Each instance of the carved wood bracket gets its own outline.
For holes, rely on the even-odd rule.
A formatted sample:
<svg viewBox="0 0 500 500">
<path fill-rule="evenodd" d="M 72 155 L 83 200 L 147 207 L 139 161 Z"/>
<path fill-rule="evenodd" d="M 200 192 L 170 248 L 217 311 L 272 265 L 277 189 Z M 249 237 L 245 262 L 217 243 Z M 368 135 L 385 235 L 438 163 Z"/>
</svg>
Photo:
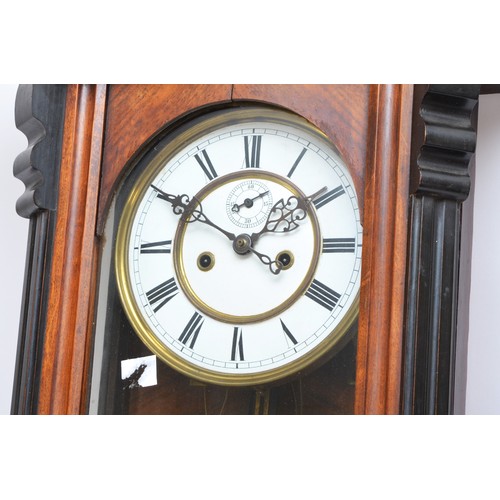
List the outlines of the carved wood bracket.
<svg viewBox="0 0 500 500">
<path fill-rule="evenodd" d="M 65 105 L 66 85 L 20 85 L 16 96 L 15 117 L 16 127 L 24 133 L 28 140 L 28 146 L 16 159 L 14 163 L 14 175 L 25 184 L 26 190 L 16 203 L 16 210 L 20 216 L 29 218 L 39 210 L 54 210 L 57 205 L 57 189 L 53 188 L 58 183 Z"/>
<path fill-rule="evenodd" d="M 447 414 L 453 411 L 455 352 L 457 337 L 457 317 L 461 223 L 461 207 L 470 190 L 469 166 L 475 152 L 476 138 L 477 107 L 480 85 L 432 85 L 416 87 L 413 116 L 408 265 L 402 407 L 403 414 Z"/>
<path fill-rule="evenodd" d="M 422 86 L 418 86 L 413 117 L 412 167 L 410 192 L 419 195 L 433 195 L 441 199 L 465 200 L 469 193 L 470 187 L 469 164 L 475 151 L 476 139 L 477 105 L 480 85 L 430 85 L 422 96 Z"/>
<path fill-rule="evenodd" d="M 25 184 L 25 191 L 16 204 L 17 213 L 23 217 L 30 218 L 23 300 L 21 307 L 20 324 L 12 401 L 12 413 L 36 413 L 36 403 L 38 396 L 38 379 L 40 372 L 41 346 L 43 342 L 47 310 L 46 304 L 49 291 L 48 273 L 52 262 L 52 250 L 55 227 L 57 200 L 60 167 L 66 96 L 66 85 L 22 85 L 18 88 L 15 107 L 15 121 L 17 128 L 25 134 L 28 140 L 28 147 L 19 154 L 14 163 L 14 175 Z"/>
</svg>

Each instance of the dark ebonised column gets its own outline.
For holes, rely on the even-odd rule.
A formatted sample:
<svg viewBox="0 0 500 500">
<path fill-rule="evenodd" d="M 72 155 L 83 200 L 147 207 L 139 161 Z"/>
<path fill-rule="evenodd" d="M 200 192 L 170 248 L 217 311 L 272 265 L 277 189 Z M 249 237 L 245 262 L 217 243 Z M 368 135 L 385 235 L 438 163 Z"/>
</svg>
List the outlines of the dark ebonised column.
<svg viewBox="0 0 500 500">
<path fill-rule="evenodd" d="M 16 96 L 15 118 L 17 128 L 25 134 L 28 140 L 28 147 L 16 159 L 14 165 L 14 175 L 22 181 L 27 188 L 16 204 L 16 209 L 19 215 L 30 219 L 23 296 L 11 412 L 15 414 L 27 414 L 36 413 L 37 401 L 37 380 L 41 366 L 43 336 L 46 314 L 49 278 L 48 271 L 50 267 L 57 200 L 61 151 L 66 89 L 66 85 L 21 85 Z"/>
<path fill-rule="evenodd" d="M 459 270 L 462 215 L 462 203 L 468 196 L 470 189 L 470 165 L 473 160 L 476 142 L 477 105 L 481 85 L 431 85 L 416 86 L 413 115 L 410 197 L 409 247 L 403 376 L 402 412 L 406 414 L 453 414 L 454 383 L 457 330 L 458 297 L 460 282 Z"/>
</svg>

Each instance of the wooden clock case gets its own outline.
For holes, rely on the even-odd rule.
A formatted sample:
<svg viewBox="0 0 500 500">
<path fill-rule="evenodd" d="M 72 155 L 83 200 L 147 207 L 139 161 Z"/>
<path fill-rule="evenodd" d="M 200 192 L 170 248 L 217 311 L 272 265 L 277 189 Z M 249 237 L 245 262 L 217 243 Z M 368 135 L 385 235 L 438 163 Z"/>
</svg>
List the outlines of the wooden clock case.
<svg viewBox="0 0 500 500">
<path fill-rule="evenodd" d="M 77 414 L 88 412 L 98 281 L 104 227 L 109 207 L 120 183 L 152 140 L 172 125 L 209 110 L 251 102 L 285 108 L 307 119 L 330 137 L 346 161 L 358 192 L 364 235 L 361 294 L 357 342 L 354 414 L 445 413 L 453 412 L 460 265 L 461 207 L 469 192 L 469 167 L 475 148 L 475 111 L 480 90 L 479 85 L 215 85 L 21 85 L 16 101 L 16 124 L 29 139 L 29 147 L 16 158 L 14 173 L 27 187 L 17 206 L 19 215 L 31 218 L 12 413 Z"/>
</svg>

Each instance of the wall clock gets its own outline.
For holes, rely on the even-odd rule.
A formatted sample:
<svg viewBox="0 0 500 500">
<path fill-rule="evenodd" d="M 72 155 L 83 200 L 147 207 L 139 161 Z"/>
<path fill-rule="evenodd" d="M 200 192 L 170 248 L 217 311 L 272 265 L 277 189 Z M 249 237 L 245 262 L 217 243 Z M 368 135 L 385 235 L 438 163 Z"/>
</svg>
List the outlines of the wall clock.
<svg viewBox="0 0 500 500">
<path fill-rule="evenodd" d="M 418 229 L 442 227 L 439 210 L 427 210 L 438 199 L 459 229 L 460 202 L 464 199 L 464 169 L 454 178 L 455 158 L 470 158 L 473 151 L 471 126 L 478 90 L 473 86 L 422 86 L 400 85 L 28 85 L 19 87 L 15 123 L 29 138 L 30 147 L 17 158 L 14 170 L 27 187 L 16 209 L 31 222 L 12 413 L 389 413 L 449 410 L 449 394 L 453 392 L 453 350 L 442 347 L 455 335 L 457 286 L 456 258 L 439 259 L 432 242 L 440 241 L 456 257 L 459 231 L 450 243 L 441 233 Z M 140 382 L 146 364 L 125 375 L 122 364 L 152 357 L 156 362 L 155 381 L 147 387 Z M 442 308 L 425 294 L 427 276 L 433 276 L 432 290 L 451 289 L 450 308 Z M 411 367 L 431 366 L 431 377 L 421 383 Z M 433 351 L 440 353 L 439 361 L 428 357 Z M 440 373 L 438 389 L 431 381 Z"/>
<path fill-rule="evenodd" d="M 356 191 L 345 163 L 323 134 L 297 115 L 263 107 L 237 107 L 206 115 L 165 138 L 146 154 L 137 168 L 142 170 L 132 186 L 122 214 L 116 244 L 116 271 L 120 296 L 129 320 L 140 337 L 159 358 L 188 376 L 210 383 L 257 386 L 295 375 L 326 356 L 332 356 L 350 329 L 358 313 L 361 261 L 362 231 Z"/>
</svg>

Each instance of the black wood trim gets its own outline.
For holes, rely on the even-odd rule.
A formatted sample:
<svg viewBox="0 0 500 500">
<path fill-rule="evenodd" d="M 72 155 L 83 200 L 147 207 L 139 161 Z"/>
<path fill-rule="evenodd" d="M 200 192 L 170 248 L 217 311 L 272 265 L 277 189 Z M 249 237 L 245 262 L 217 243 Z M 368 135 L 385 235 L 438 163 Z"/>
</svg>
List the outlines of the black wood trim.
<svg viewBox="0 0 500 500">
<path fill-rule="evenodd" d="M 402 412 L 406 414 L 448 414 L 453 412 L 455 353 L 457 337 L 457 315 L 459 280 L 461 217 L 462 202 L 467 198 L 470 190 L 469 166 L 474 154 L 476 142 L 477 106 L 481 85 L 432 85 L 415 87 L 412 141 L 410 208 L 406 311 L 402 390 Z"/>
<path fill-rule="evenodd" d="M 41 367 L 43 338 L 45 327 L 50 277 L 49 273 L 53 246 L 55 227 L 55 210 L 57 206 L 57 200 L 65 105 L 66 87 L 61 85 L 21 85 L 17 93 L 15 109 L 16 125 L 28 138 L 28 147 L 14 161 L 14 175 L 25 183 L 26 191 L 19 199 L 16 206 L 19 215 L 30 218 L 23 294 L 11 410 L 11 414 L 31 414 L 37 412 L 38 382 Z"/>
<path fill-rule="evenodd" d="M 19 215 L 28 218 L 40 210 L 54 210 L 57 205 L 57 191 L 56 186 L 58 182 L 64 118 L 66 89 L 66 85 L 20 85 L 17 92 L 15 108 L 15 119 L 16 127 L 24 133 L 28 140 L 28 147 L 14 161 L 14 175 L 24 183 L 26 188 L 24 193 L 17 201 L 16 208 Z"/>
</svg>

